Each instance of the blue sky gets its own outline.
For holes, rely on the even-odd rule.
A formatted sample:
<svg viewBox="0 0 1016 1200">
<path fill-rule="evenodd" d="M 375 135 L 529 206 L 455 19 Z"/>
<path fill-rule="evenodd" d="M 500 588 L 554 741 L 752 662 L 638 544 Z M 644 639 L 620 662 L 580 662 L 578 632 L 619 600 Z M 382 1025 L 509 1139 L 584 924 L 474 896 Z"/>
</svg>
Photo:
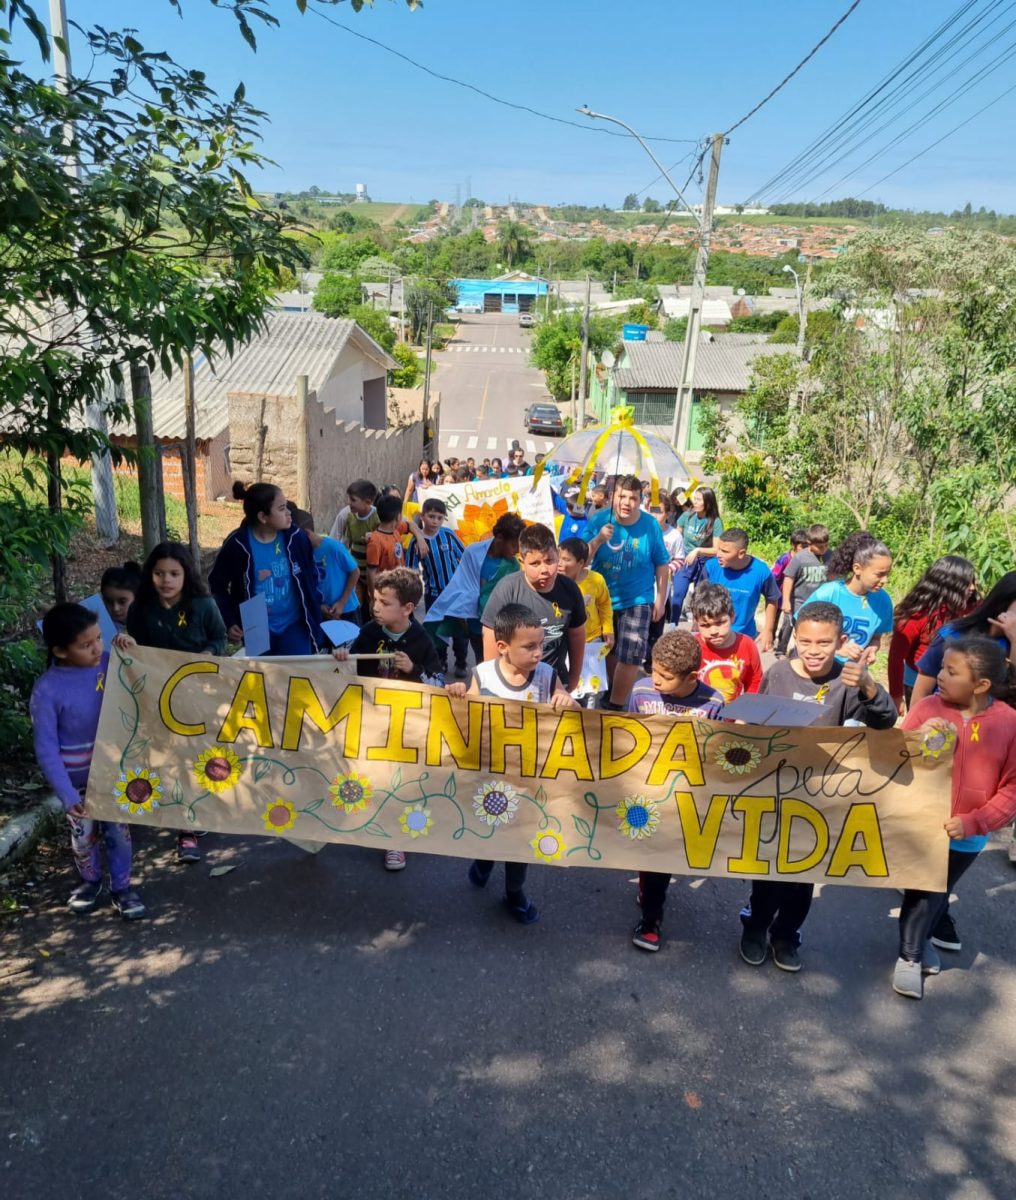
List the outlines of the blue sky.
<svg viewBox="0 0 1016 1200">
<path fill-rule="evenodd" d="M 294 0 L 270 0 L 282 28 L 259 28 L 256 55 L 243 43 L 232 17 L 205 0 L 183 0 L 183 20 L 165 0 L 66 0 L 71 21 L 135 28 L 147 48 L 167 48 L 182 64 L 203 69 L 223 93 L 242 79 L 253 102 L 271 114 L 263 148 L 279 164 L 254 181 L 258 187 L 350 190 L 361 181 L 377 200 L 451 199 L 470 176 L 473 195 L 497 204 L 515 196 L 528 201 L 620 204 L 626 192 L 646 189 L 657 173 L 637 143 L 539 120 L 425 75 L 381 50 L 335 29 L 311 11 L 300 17 Z M 357 15 L 347 3 L 325 9 L 330 16 L 433 67 L 512 100 L 582 123 L 574 108 L 582 104 L 621 117 L 647 135 L 694 139 L 731 126 L 775 85 L 848 7 L 848 0 L 786 0 L 779 4 L 734 0 L 718 6 L 659 0 L 433 0 L 413 13 L 399 0 L 380 0 Z M 958 5 L 958 0 L 866 0 L 784 91 L 733 136 L 723 155 L 719 203 L 741 202 L 855 102 Z M 890 205 L 952 209 L 966 203 L 1014 211 L 1011 132 L 1015 93 L 868 195 Z M 836 187 L 827 199 L 859 193 L 1016 81 L 1016 58 L 887 154 Z M 812 200 L 851 163 L 794 194 L 796 200 Z M 690 152 L 691 145 L 653 145 L 667 167 Z M 949 81 L 912 114 L 916 114 L 950 94 Z M 1015 31 L 957 79 L 1016 39 Z M 897 124 L 867 148 L 861 159 L 903 127 Z M 29 57 L 28 37 L 19 32 L 14 46 Z M 669 201 L 662 180 L 646 193 Z M 673 171 L 680 184 L 689 173 L 686 163 Z"/>
</svg>

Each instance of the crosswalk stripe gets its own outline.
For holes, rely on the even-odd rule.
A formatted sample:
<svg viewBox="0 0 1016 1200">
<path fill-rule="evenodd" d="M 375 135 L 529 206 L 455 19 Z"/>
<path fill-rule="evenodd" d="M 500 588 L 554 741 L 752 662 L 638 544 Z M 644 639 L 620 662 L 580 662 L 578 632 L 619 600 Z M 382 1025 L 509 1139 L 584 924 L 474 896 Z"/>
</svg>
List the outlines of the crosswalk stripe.
<svg viewBox="0 0 1016 1200">
<path fill-rule="evenodd" d="M 486 449 L 489 451 L 497 449 L 497 437 L 488 437 L 487 440 Z"/>
<path fill-rule="evenodd" d="M 459 442 L 459 434 L 453 434 L 448 437 L 448 443 L 449 448 L 454 448 L 458 446 Z"/>
<path fill-rule="evenodd" d="M 530 453 L 535 453 L 536 449 L 535 443 L 532 439 L 528 439 L 525 444 L 526 451 Z"/>
<path fill-rule="evenodd" d="M 477 436 L 470 436 L 467 440 L 467 449 L 473 450 L 477 447 L 478 441 Z"/>
</svg>

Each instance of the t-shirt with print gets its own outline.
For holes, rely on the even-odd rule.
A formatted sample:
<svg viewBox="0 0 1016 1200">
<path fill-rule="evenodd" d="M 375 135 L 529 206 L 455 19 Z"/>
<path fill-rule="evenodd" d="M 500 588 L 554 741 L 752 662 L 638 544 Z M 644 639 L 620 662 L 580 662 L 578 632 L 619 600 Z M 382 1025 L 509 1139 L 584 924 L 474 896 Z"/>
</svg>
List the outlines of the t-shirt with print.
<svg viewBox="0 0 1016 1200">
<path fill-rule="evenodd" d="M 340 542 L 326 535 L 314 551 L 314 558 L 323 604 L 330 606 L 336 604 L 347 585 L 350 576 L 356 568 L 356 563 L 349 549 Z M 360 605 L 355 588 L 351 591 L 343 610 L 345 613 L 357 611 Z"/>
<path fill-rule="evenodd" d="M 497 614 L 505 605 L 518 604 L 532 611 L 545 632 L 543 659 L 556 670 L 562 680 L 567 680 L 569 664 L 566 631 L 584 627 L 586 619 L 585 603 L 578 586 L 569 578 L 558 573 L 549 592 L 538 592 L 528 584 L 522 572 L 517 572 L 498 583 L 482 613 L 482 625 L 492 628 Z"/>
<path fill-rule="evenodd" d="M 712 545 L 722 532 L 724 528 L 722 520 L 718 517 L 714 519 L 710 536 L 707 536 L 709 523 L 709 518 L 696 516 L 693 512 L 684 512 L 678 520 L 677 527 L 682 533 L 686 551 Z"/>
<path fill-rule="evenodd" d="M 844 632 L 851 641 L 864 648 L 877 636 L 891 634 L 893 630 L 893 603 L 889 595 L 881 589 L 860 596 L 851 591 L 845 581 L 832 581 L 823 585 L 814 592 L 810 598 L 812 602 L 826 601 L 832 603 L 844 614 Z M 845 655 L 836 655 L 839 662 L 847 661 Z"/>
<path fill-rule="evenodd" d="M 793 580 L 792 599 L 792 610 L 795 617 L 801 606 L 827 581 L 827 570 L 826 565 L 832 553 L 827 550 L 821 559 L 809 549 L 804 549 L 793 556 L 787 564 L 783 574 L 783 578 Z"/>
<path fill-rule="evenodd" d="M 765 674 L 760 691 L 764 694 L 814 703 L 822 707 L 822 716 L 816 725 L 842 725 L 847 721 L 859 721 L 870 728 L 887 730 L 895 724 L 897 716 L 895 705 L 885 689 L 877 685 L 873 697 L 865 698 L 856 687 L 849 687 L 841 681 L 843 665 L 835 662 L 831 671 L 819 680 L 798 674 L 791 660 L 783 659 L 775 663 Z"/>
<path fill-rule="evenodd" d="M 366 539 L 367 535 L 377 529 L 380 522 L 376 509 L 372 508 L 365 517 L 359 517 L 350 510 L 345 523 L 344 535 L 346 543 L 350 550 L 357 565 L 362 571 L 366 565 Z"/>
<path fill-rule="evenodd" d="M 505 680 L 498 658 L 479 663 L 473 671 L 480 695 L 541 703 L 549 703 L 556 689 L 557 677 L 552 667 L 547 662 L 540 662 L 526 681 L 520 685 L 514 685 Z"/>
<path fill-rule="evenodd" d="M 590 517 L 586 532 L 586 541 L 592 541 L 606 524 L 613 524 L 613 537 L 599 547 L 591 565 L 606 580 L 614 610 L 623 610 L 656 602 L 656 568 L 669 563 L 670 559 L 658 521 L 648 513 L 640 512 L 637 520 L 631 525 L 624 525 L 607 509 Z"/>
<path fill-rule="evenodd" d="M 278 533 L 273 541 L 266 543 L 251 535 L 249 539 L 254 565 L 255 591 L 264 596 L 267 605 L 269 629 L 274 633 L 281 633 L 295 624 L 300 614 L 300 602 L 296 595 L 289 558 L 283 538 Z"/>
<path fill-rule="evenodd" d="M 730 702 L 743 694 L 753 694 L 759 691 L 763 676 L 763 672 L 760 655 L 754 639 L 745 634 L 737 633 L 731 646 L 717 650 L 709 646 L 698 636 L 702 653 L 702 664 L 698 673 L 699 680 L 720 694 L 725 702 Z"/>
<path fill-rule="evenodd" d="M 394 569 L 405 565 L 405 558 L 402 540 L 409 531 L 409 525 L 403 521 L 398 523 L 392 532 L 374 529 L 366 538 L 366 564 L 380 572 Z"/>
<path fill-rule="evenodd" d="M 723 698 L 714 690 L 698 681 L 692 693 L 682 697 L 662 694 L 654 686 L 651 677 L 645 677 L 635 684 L 628 702 L 628 712 L 645 716 L 660 715 L 679 717 L 696 717 L 713 720 L 722 720 Z"/>
<path fill-rule="evenodd" d="M 707 559 L 704 571 L 705 578 L 710 582 L 724 586 L 731 595 L 735 612 L 732 628 L 737 632 L 746 634 L 754 638 L 757 634 L 755 613 L 760 597 L 764 597 L 767 603 L 780 604 L 780 593 L 768 564 L 750 555 L 748 565 L 736 570 L 722 566 L 716 557 Z"/>
</svg>

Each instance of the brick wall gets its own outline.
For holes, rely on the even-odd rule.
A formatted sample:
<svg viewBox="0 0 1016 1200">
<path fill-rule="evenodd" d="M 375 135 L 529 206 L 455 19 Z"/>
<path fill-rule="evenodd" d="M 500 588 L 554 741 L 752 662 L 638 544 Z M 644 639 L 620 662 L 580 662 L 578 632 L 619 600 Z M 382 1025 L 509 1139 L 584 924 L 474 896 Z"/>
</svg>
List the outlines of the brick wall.
<svg viewBox="0 0 1016 1200">
<path fill-rule="evenodd" d="M 326 531 L 345 502 L 345 488 L 355 478 L 368 478 L 378 484 L 395 483 L 401 488 L 420 461 L 423 444 L 423 430 L 421 421 L 401 430 L 370 430 L 356 422 L 339 422 L 311 395 L 308 400 L 308 447 L 310 503 L 318 528 Z M 230 462 L 233 478 L 247 483 L 263 480 L 278 484 L 290 498 L 296 498 L 298 413 L 295 397 L 246 393 L 229 393 Z M 438 412 L 436 407 L 433 416 L 434 430 L 438 429 Z"/>
<path fill-rule="evenodd" d="M 214 439 L 198 441 L 196 459 L 196 487 L 199 510 L 204 500 L 212 500 L 222 495 L 228 495 L 230 483 L 226 457 L 229 444 L 229 432 L 224 431 Z M 183 502 L 185 498 L 181 457 L 179 445 L 175 443 L 160 443 L 164 492 Z M 136 476 L 136 468 L 130 463 L 122 462 L 112 468 L 115 475 Z M 113 443 L 129 450 L 135 449 L 136 441 L 131 438 L 118 437 L 110 439 Z M 86 465 L 71 456 L 64 456 L 62 462 L 68 466 Z"/>
</svg>

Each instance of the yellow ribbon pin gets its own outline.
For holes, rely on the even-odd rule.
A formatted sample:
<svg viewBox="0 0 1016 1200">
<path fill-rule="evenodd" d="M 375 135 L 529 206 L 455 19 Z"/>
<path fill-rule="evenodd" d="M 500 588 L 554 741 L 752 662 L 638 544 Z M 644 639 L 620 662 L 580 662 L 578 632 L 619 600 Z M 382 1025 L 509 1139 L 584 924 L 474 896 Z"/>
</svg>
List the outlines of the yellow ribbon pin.
<svg viewBox="0 0 1016 1200">
<path fill-rule="evenodd" d="M 182 610 L 178 615 L 178 627 L 183 628 L 187 627 L 187 623 L 185 614 Z"/>
<path fill-rule="evenodd" d="M 980 736 L 980 725 L 979 721 L 972 721 L 970 727 L 970 740 L 972 743 L 979 742 Z"/>
<path fill-rule="evenodd" d="M 104 691 L 104 672 L 100 672 L 97 676 L 95 689 L 97 692 Z"/>
</svg>

